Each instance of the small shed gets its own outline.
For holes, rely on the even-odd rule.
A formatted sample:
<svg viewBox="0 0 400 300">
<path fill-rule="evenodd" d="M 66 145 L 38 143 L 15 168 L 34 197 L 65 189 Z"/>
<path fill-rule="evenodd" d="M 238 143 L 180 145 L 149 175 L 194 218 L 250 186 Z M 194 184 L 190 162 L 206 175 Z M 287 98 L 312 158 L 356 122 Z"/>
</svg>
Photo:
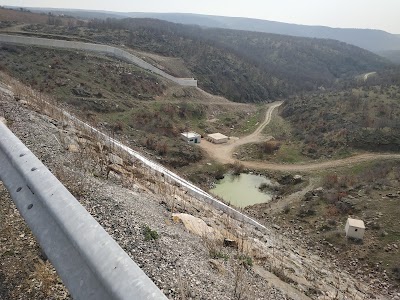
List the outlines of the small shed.
<svg viewBox="0 0 400 300">
<path fill-rule="evenodd" d="M 214 134 L 210 134 L 207 136 L 207 140 L 213 143 L 218 144 L 227 143 L 229 138 L 226 136 L 220 133 L 212 133 Z"/>
<path fill-rule="evenodd" d="M 348 218 L 345 227 L 346 237 L 349 237 L 359 239 L 363 239 L 364 234 L 365 230 L 365 226 L 363 221 L 361 220 L 356 219 Z"/>
<path fill-rule="evenodd" d="M 183 132 L 182 134 L 181 132 L 181 137 L 186 141 L 189 143 L 199 144 L 201 141 L 201 135 L 195 132 Z"/>
</svg>

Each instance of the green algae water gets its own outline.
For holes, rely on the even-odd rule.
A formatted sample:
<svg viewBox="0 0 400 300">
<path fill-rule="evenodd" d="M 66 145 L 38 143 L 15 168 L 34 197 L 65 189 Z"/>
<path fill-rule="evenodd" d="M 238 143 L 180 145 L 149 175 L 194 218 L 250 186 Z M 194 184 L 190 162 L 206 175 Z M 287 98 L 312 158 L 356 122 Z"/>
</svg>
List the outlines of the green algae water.
<svg viewBox="0 0 400 300">
<path fill-rule="evenodd" d="M 247 174 L 233 175 L 227 174 L 224 178 L 216 183 L 215 187 L 210 190 L 211 193 L 223 199 L 227 203 L 229 203 L 237 207 L 244 208 L 244 207 L 256 204 L 269 202 L 272 198 L 272 193 L 267 193 L 259 191 L 259 186 L 264 183 L 270 185 L 272 181 L 262 176 L 251 174 Z"/>
</svg>

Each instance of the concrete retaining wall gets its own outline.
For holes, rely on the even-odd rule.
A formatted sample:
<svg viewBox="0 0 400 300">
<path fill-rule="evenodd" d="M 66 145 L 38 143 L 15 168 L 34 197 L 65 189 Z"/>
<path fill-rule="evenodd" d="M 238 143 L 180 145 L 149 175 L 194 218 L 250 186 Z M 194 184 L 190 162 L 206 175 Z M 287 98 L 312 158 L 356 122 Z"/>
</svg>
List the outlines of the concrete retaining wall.
<svg viewBox="0 0 400 300">
<path fill-rule="evenodd" d="M 192 86 L 197 87 L 197 80 L 190 78 L 177 78 L 157 68 L 134 55 L 128 52 L 116 47 L 106 45 L 60 40 L 21 36 L 0 34 L 0 42 L 6 43 L 38 46 L 47 47 L 82 50 L 100 53 L 105 53 L 134 64 L 142 68 L 150 71 L 183 86 Z"/>
</svg>

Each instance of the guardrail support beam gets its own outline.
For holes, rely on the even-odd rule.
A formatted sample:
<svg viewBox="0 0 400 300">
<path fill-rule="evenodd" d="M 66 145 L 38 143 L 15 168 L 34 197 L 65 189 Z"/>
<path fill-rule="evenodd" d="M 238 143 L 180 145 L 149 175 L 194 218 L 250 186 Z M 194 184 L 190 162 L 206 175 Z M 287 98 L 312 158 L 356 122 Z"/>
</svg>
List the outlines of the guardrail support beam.
<svg viewBox="0 0 400 300">
<path fill-rule="evenodd" d="M 120 247 L 69 192 L 33 154 L 4 124 L 0 122 L 0 178 L 9 192 L 18 209 L 32 231 L 40 245 L 53 265 L 74 299 L 92 300 L 121 299 L 167 299 L 157 287 Z"/>
</svg>

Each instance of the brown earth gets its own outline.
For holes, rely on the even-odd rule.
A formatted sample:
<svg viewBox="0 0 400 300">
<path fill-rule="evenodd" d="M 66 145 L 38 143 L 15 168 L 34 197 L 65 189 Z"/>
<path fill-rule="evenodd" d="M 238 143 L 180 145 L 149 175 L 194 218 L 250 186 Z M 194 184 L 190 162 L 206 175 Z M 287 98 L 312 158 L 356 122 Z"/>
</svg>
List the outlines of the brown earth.
<svg viewBox="0 0 400 300">
<path fill-rule="evenodd" d="M 245 144 L 261 142 L 273 138 L 263 136 L 261 132 L 270 122 L 273 110 L 281 105 L 284 102 L 274 102 L 276 103 L 269 104 L 265 119 L 254 132 L 249 135 L 239 139 L 231 137 L 227 144 L 214 144 L 205 140 L 201 142 L 200 147 L 213 159 L 224 164 L 230 164 L 238 162 L 247 168 L 261 170 L 288 171 L 305 172 L 318 170 L 322 170 L 340 167 L 351 166 L 355 164 L 367 161 L 395 159 L 400 159 L 400 154 L 382 153 L 368 153 L 360 154 L 346 158 L 336 160 L 301 164 L 282 164 L 270 163 L 262 161 L 239 161 L 233 157 L 235 149 Z"/>
</svg>

